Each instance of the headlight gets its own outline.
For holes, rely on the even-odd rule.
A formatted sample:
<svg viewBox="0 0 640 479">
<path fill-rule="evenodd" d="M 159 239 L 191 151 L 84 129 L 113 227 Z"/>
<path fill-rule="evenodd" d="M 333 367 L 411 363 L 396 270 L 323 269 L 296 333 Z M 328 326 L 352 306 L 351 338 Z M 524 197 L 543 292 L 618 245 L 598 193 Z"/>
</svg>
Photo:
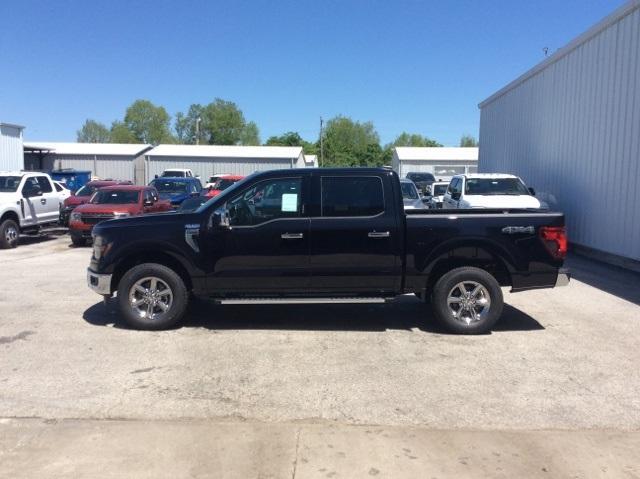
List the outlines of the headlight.
<svg viewBox="0 0 640 479">
<path fill-rule="evenodd" d="M 74 221 L 81 221 L 81 213 L 72 212 L 71 215 L 71 220 Z"/>
<path fill-rule="evenodd" d="M 111 246 L 111 243 L 107 243 L 101 236 L 97 235 L 93 237 L 93 255 L 96 260 L 100 260 L 100 259 L 107 254 Z"/>
</svg>

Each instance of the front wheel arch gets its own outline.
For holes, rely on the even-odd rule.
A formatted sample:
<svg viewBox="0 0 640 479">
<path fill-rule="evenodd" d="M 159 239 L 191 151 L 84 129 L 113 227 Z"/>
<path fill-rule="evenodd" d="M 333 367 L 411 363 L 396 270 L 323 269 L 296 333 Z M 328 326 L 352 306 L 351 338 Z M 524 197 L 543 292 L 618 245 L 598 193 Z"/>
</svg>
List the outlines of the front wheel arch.
<svg viewBox="0 0 640 479">
<path fill-rule="evenodd" d="M 193 287 L 190 275 L 187 270 L 177 258 L 163 251 L 153 251 L 141 252 L 139 251 L 128 254 L 117 264 L 112 275 L 111 284 L 111 291 L 117 291 L 121 280 L 126 273 L 135 266 L 146 263 L 155 263 L 166 267 L 172 270 L 179 275 L 188 291 L 192 291 Z"/>
</svg>

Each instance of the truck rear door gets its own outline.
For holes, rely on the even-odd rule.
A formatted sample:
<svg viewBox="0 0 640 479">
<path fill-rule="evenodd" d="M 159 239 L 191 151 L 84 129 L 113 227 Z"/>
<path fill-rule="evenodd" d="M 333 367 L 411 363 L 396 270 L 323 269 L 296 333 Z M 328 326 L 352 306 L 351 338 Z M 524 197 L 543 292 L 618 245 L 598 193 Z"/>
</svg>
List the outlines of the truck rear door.
<svg viewBox="0 0 640 479">
<path fill-rule="evenodd" d="M 364 173 L 360 174 L 328 172 L 314 174 L 313 187 L 315 205 L 310 226 L 311 243 L 310 248 L 311 290 L 317 292 L 347 293 L 354 292 L 393 292 L 398 290 L 400 284 L 402 236 L 398 223 L 400 219 L 396 203 L 393 199 L 399 192 L 394 193 L 390 175 Z"/>
</svg>

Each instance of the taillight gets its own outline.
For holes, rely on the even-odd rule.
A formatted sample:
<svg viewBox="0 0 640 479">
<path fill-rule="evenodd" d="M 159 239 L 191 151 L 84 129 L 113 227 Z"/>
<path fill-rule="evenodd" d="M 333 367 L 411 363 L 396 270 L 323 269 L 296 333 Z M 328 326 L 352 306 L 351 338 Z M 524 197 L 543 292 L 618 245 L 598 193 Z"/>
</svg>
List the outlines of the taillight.
<svg viewBox="0 0 640 479">
<path fill-rule="evenodd" d="M 567 252 L 567 236 L 565 227 L 553 227 L 545 226 L 540 228 L 539 232 L 542 242 L 553 257 L 557 259 L 565 259 Z"/>
</svg>

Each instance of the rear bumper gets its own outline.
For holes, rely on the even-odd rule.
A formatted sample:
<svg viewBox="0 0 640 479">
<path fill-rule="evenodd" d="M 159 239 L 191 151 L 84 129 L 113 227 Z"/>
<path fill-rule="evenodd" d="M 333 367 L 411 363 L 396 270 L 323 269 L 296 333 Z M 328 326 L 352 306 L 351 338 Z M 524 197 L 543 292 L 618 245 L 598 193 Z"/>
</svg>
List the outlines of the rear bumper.
<svg viewBox="0 0 640 479">
<path fill-rule="evenodd" d="M 560 268 L 555 285 L 555 287 L 559 287 L 566 286 L 569 284 L 571 278 L 571 274 L 569 269 L 567 268 Z"/>
<path fill-rule="evenodd" d="M 112 274 L 99 274 L 94 272 L 90 269 L 87 269 L 87 283 L 90 289 L 99 294 L 108 296 L 111 295 L 111 284 Z"/>
</svg>

